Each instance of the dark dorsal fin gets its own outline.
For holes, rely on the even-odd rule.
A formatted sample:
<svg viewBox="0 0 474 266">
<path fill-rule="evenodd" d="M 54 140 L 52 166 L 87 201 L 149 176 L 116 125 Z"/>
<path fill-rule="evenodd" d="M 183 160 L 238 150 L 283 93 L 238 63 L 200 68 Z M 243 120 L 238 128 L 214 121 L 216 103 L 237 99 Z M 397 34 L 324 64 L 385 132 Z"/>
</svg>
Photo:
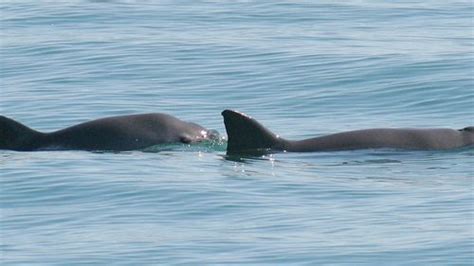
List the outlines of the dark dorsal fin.
<svg viewBox="0 0 474 266">
<path fill-rule="evenodd" d="M 38 136 L 42 135 L 42 134 L 14 120 L 4 116 L 0 116 L 0 149 L 4 149 L 21 151 L 25 151 L 32 150 L 37 148 L 41 145 L 36 142 Z"/>
<path fill-rule="evenodd" d="M 248 153 L 268 150 L 274 148 L 279 145 L 280 141 L 279 137 L 267 129 L 251 117 L 239 112 L 230 110 L 224 110 L 222 113 L 228 137 L 227 153 Z"/>
</svg>

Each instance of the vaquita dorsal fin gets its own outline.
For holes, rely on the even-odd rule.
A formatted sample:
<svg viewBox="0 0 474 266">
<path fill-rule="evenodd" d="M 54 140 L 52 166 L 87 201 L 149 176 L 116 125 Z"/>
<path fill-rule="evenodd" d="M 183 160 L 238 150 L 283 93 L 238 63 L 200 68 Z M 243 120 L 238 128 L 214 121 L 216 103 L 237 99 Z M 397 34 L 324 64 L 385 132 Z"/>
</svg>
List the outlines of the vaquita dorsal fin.
<svg viewBox="0 0 474 266">
<path fill-rule="evenodd" d="M 0 149 L 17 150 L 19 151 L 32 149 L 32 140 L 40 134 L 40 133 L 12 119 L 4 116 L 0 116 Z"/>
<path fill-rule="evenodd" d="M 224 110 L 222 113 L 228 137 L 227 153 L 242 153 L 260 151 L 269 150 L 274 148 L 278 145 L 280 141 L 279 137 L 267 129 L 253 118 L 245 114 L 231 110 Z"/>
</svg>

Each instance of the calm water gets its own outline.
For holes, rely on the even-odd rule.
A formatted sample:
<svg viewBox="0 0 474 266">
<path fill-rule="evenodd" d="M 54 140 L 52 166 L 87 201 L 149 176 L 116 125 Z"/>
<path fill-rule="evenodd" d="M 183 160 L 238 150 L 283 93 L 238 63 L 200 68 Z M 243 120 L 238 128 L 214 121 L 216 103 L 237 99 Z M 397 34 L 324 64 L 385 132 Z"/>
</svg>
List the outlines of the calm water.
<svg viewBox="0 0 474 266">
<path fill-rule="evenodd" d="M 0 112 L 39 130 L 51 131 L 91 119 L 112 115 L 152 112 L 165 112 L 225 133 L 220 112 L 227 108 L 237 109 L 253 116 L 282 136 L 296 139 L 347 130 L 374 127 L 446 127 L 459 128 L 474 124 L 473 1 L 257 1 L 4 1 L 0 2 Z M 259 158 L 227 158 L 224 146 L 188 146 L 175 145 L 148 152 L 96 153 L 79 151 L 31 152 L 0 151 L 0 264 L 195 264 L 249 263 L 254 264 L 451 264 L 466 265 L 474 263 L 474 153 L 473 148 L 442 152 L 424 151 L 369 150 L 345 152 L 276 154 Z"/>
</svg>

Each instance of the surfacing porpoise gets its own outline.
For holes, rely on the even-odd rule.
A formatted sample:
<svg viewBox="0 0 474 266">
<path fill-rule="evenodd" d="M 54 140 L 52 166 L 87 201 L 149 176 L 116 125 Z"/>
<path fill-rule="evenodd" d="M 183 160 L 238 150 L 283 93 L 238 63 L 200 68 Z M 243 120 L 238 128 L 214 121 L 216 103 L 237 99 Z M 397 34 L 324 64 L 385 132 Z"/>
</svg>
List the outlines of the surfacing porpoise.
<svg viewBox="0 0 474 266">
<path fill-rule="evenodd" d="M 148 114 L 142 114 L 117 116 L 98 119 L 76 125 L 50 133 L 45 133 L 34 130 L 14 120 L 0 115 L 0 149 L 20 151 L 51 150 L 78 150 L 101 151 L 123 151 L 144 149 L 158 144 L 179 143 L 194 143 L 209 139 L 219 138 L 216 131 L 206 129 L 198 124 L 183 121 L 170 115 L 161 113 L 152 113 Z"/>
<path fill-rule="evenodd" d="M 254 119 L 246 114 L 231 110 L 224 110 L 222 113 L 228 137 L 227 153 L 241 153 L 285 151 L 290 152 L 308 152 L 329 151 L 386 148 L 414 150 L 440 150 L 451 149 L 474 145 L 474 127 L 470 126 L 459 130 L 444 128 L 421 129 L 415 128 L 381 128 L 367 129 L 343 132 L 324 136 L 295 141 L 284 139 L 270 131 Z"/>
</svg>

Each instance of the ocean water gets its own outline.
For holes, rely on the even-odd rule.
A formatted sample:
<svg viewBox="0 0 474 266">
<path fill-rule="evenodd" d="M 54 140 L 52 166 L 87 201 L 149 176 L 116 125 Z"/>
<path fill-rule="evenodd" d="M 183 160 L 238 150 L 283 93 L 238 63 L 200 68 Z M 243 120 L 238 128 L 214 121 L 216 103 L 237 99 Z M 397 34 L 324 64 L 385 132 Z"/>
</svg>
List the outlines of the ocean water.
<svg viewBox="0 0 474 266">
<path fill-rule="evenodd" d="M 347 130 L 376 127 L 443 127 L 460 128 L 474 124 L 474 5 L 472 1 L 132 1 L 5 1 L 0 1 L 0 112 L 38 130 L 48 132 L 99 117 L 137 113 L 162 112 L 215 129 L 226 136 L 220 112 L 225 109 L 236 109 L 249 114 L 280 135 L 294 140 Z M 70 151 L 17 152 L 0 150 L 0 264 L 92 265 L 97 264 L 148 265 L 165 264 L 296 264 L 308 265 L 335 264 L 472 265 L 474 261 L 474 152 L 472 148 L 448 151 L 369 150 L 313 153 L 278 153 L 260 157 L 227 157 L 224 145 L 210 146 L 171 145 L 149 152 L 138 151 L 114 153 Z"/>
</svg>

